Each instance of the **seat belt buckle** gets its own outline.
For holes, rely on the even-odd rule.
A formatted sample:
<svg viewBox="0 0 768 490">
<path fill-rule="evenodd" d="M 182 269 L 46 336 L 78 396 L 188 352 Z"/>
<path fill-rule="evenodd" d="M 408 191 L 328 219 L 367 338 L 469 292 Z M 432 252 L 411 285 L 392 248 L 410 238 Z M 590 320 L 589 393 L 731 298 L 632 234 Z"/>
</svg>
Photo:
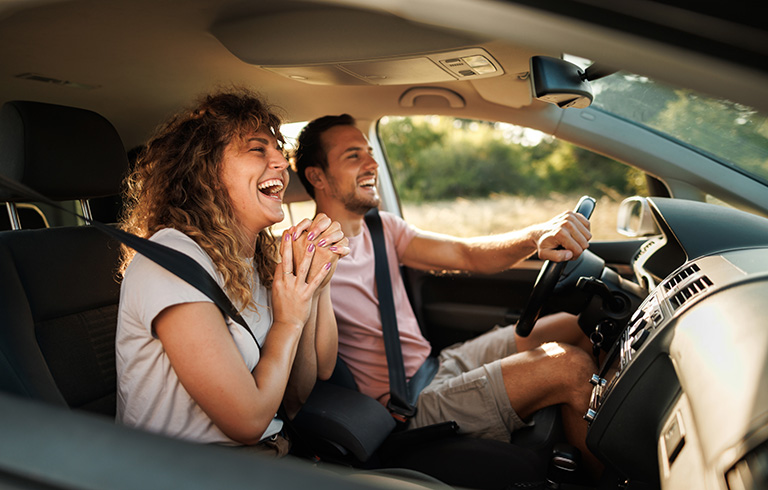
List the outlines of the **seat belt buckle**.
<svg viewBox="0 0 768 490">
<path fill-rule="evenodd" d="M 403 423 L 407 422 L 409 418 L 413 417 L 417 411 L 415 406 L 403 406 L 396 402 L 395 403 L 391 397 L 387 404 L 387 408 L 393 418 L 399 422 Z"/>
</svg>

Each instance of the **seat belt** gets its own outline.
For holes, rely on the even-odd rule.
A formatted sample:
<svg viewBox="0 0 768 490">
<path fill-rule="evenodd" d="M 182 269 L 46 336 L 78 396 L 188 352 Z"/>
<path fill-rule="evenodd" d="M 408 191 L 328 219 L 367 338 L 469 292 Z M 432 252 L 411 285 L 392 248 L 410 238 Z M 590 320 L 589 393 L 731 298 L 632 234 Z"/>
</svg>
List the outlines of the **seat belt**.
<svg viewBox="0 0 768 490">
<path fill-rule="evenodd" d="M 405 371 L 392 292 L 392 286 L 381 218 L 376 207 L 365 214 L 365 220 L 371 234 L 375 260 L 375 273 L 386 358 L 389 372 L 390 397 L 387 407 L 397 420 L 404 422 L 416 412 L 416 403 L 421 390 L 431 382 L 439 366 L 439 361 L 435 357 L 429 356 L 412 377 L 410 382 L 406 381 Z"/>
<path fill-rule="evenodd" d="M 33 200 L 43 202 L 67 213 L 77 216 L 106 234 L 138 252 L 177 276 L 203 293 L 217 305 L 224 315 L 229 317 L 242 326 L 249 332 L 261 351 L 261 346 L 247 323 L 236 310 L 230 299 L 210 274 L 196 261 L 182 252 L 91 219 L 83 216 L 62 206 L 57 202 L 50 199 L 25 185 L 0 174 L 0 184 L 12 190 Z"/>
</svg>

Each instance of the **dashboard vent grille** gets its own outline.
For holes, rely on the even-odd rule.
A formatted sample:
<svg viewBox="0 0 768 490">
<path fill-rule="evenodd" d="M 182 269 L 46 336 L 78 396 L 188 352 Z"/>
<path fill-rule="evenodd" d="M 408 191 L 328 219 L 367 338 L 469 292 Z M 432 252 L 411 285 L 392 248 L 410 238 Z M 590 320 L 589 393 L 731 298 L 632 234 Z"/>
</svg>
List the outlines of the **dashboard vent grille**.
<svg viewBox="0 0 768 490">
<path fill-rule="evenodd" d="M 653 240 L 649 240 L 644 243 L 636 253 L 634 258 L 635 260 L 642 256 L 650 249 L 655 245 L 655 241 Z"/>
<path fill-rule="evenodd" d="M 665 282 L 664 286 L 666 291 L 670 291 L 673 287 L 682 282 L 687 278 L 691 276 L 700 271 L 700 269 L 698 265 L 694 263 L 682 270 L 677 274 Z"/>
<path fill-rule="evenodd" d="M 710 287 L 713 286 L 713 282 L 705 275 L 699 277 L 695 277 L 700 270 L 697 264 L 692 264 L 682 270 L 665 282 L 664 287 L 667 292 L 673 293 L 670 299 L 670 303 L 673 309 L 677 309 L 697 295 L 705 291 Z M 673 290 L 679 286 L 677 291 Z"/>
</svg>

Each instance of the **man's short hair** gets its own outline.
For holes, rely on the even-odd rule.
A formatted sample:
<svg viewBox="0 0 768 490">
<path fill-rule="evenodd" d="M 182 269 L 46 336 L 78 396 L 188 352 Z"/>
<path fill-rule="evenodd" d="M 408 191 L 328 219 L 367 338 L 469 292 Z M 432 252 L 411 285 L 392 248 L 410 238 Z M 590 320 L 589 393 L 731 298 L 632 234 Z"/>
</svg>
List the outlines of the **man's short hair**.
<svg viewBox="0 0 768 490">
<path fill-rule="evenodd" d="M 325 171 L 328 167 L 327 154 L 325 149 L 322 144 L 321 137 L 324 132 L 336 126 L 355 126 L 356 122 L 354 118 L 348 114 L 342 114 L 340 115 L 330 115 L 321 117 L 314 120 L 309 123 L 303 128 L 298 137 L 298 144 L 294 154 L 294 163 L 296 172 L 301 182 L 311 197 L 315 198 L 314 188 L 306 177 L 305 172 L 308 167 L 317 166 Z"/>
</svg>

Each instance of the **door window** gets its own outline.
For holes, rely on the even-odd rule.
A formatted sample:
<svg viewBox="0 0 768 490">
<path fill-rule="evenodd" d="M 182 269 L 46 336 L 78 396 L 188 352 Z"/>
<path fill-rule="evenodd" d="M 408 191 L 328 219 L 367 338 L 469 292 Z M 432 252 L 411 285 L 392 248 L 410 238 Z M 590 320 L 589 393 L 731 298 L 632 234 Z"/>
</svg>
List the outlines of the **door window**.
<svg viewBox="0 0 768 490">
<path fill-rule="evenodd" d="M 545 221 L 566 210 L 573 208 L 581 195 L 588 194 L 597 199 L 598 203 L 591 222 L 594 240 L 626 239 L 616 232 L 617 207 L 624 198 L 635 195 L 647 195 L 645 174 L 633 168 L 537 131 L 502 123 L 437 116 L 414 117 L 385 117 L 379 122 L 378 132 L 401 203 L 403 216 L 406 220 L 421 229 L 464 237 L 501 233 Z"/>
</svg>

